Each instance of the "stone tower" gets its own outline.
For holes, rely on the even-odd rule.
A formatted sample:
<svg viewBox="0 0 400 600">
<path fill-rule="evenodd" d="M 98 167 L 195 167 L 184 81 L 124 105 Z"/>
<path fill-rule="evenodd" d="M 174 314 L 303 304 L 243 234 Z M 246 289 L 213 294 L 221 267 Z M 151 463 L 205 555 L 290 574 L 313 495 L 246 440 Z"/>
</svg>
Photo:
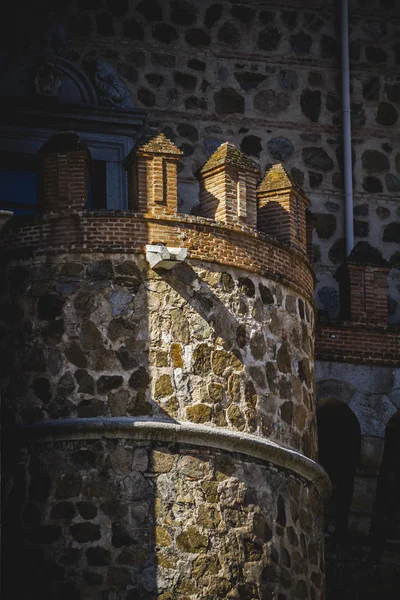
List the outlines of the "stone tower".
<svg viewBox="0 0 400 600">
<path fill-rule="evenodd" d="M 258 168 L 230 144 L 223 144 L 201 169 L 200 216 L 177 214 L 177 166 L 181 152 L 161 134 L 135 147 L 126 160 L 130 211 L 95 211 L 88 208 L 91 157 L 85 146 L 74 133 L 54 136 L 40 151 L 42 199 L 38 215 L 9 225 L 2 231 L 2 271 L 3 417 L 7 430 L 4 540 L 10 566 L 18 564 L 18 579 L 12 578 L 14 598 L 161 600 L 270 599 L 324 599 L 322 504 L 329 487 L 326 475 L 316 460 L 313 272 L 307 257 L 306 199 L 281 166 L 270 169 L 257 189 Z"/>
</svg>

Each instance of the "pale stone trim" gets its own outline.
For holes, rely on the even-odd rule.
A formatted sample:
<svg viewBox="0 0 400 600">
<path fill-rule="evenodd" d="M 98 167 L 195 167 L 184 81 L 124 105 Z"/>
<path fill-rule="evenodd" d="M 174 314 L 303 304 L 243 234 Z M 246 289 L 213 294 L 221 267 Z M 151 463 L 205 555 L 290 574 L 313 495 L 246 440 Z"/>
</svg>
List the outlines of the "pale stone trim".
<svg viewBox="0 0 400 600">
<path fill-rule="evenodd" d="M 290 470 L 306 479 L 317 487 L 323 496 L 329 497 L 331 489 L 329 478 L 321 465 L 292 449 L 279 444 L 273 441 L 250 434 L 246 434 L 219 428 L 179 421 L 170 422 L 131 417 L 120 417 L 67 419 L 48 421 L 22 427 L 23 434 L 29 439 L 34 439 L 38 441 L 52 441 L 108 438 L 125 438 L 139 440 L 170 442 L 176 442 L 214 448 L 227 451 L 241 453 L 271 463 L 278 467 Z"/>
</svg>

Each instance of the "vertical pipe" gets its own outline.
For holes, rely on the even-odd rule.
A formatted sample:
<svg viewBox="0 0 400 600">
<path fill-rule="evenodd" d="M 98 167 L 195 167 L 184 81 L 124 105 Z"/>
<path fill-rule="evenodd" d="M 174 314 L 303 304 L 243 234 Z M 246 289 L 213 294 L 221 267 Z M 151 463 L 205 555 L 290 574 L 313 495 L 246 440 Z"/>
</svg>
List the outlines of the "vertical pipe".
<svg viewBox="0 0 400 600">
<path fill-rule="evenodd" d="M 351 122 L 350 99 L 350 79 L 349 56 L 349 40 L 348 17 L 348 0 L 341 0 L 341 56 L 342 78 L 342 110 L 343 144 L 344 180 L 345 225 L 346 249 L 346 255 L 349 255 L 354 246 L 353 207 L 352 165 L 351 138 Z"/>
</svg>

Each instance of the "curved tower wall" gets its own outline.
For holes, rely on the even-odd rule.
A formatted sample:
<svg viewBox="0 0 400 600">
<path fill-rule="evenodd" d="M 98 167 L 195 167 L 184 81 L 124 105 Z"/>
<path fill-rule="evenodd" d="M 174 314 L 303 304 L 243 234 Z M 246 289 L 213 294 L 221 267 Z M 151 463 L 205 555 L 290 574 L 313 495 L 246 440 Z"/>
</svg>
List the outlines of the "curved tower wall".
<svg viewBox="0 0 400 600">
<path fill-rule="evenodd" d="M 327 489 L 325 475 L 316 463 L 315 394 L 313 352 L 314 336 L 313 275 L 306 257 L 305 204 L 283 170 L 266 175 L 257 193 L 264 209 L 262 226 L 278 227 L 273 214 L 285 216 L 285 244 L 254 228 L 257 207 L 253 167 L 235 148 L 222 146 L 203 169 L 204 214 L 200 217 L 176 214 L 176 165 L 180 152 L 161 135 L 136 149 L 126 161 L 133 213 L 87 212 L 87 170 L 91 164 L 81 146 L 49 144 L 42 151 L 44 187 L 52 185 L 50 204 L 28 223 L 11 225 L 3 236 L 3 408 L 13 450 L 8 466 L 6 537 L 10 546 L 9 560 L 21 560 L 28 579 L 20 581 L 22 597 L 31 598 L 40 591 L 44 598 L 178 598 L 182 599 L 249 598 L 324 598 L 322 498 Z M 171 270 L 151 268 L 146 257 L 147 244 L 186 248 L 189 256 Z M 63 186 L 54 186 L 54 174 L 63 172 Z M 264 218 L 267 202 L 270 220 Z"/>
</svg>

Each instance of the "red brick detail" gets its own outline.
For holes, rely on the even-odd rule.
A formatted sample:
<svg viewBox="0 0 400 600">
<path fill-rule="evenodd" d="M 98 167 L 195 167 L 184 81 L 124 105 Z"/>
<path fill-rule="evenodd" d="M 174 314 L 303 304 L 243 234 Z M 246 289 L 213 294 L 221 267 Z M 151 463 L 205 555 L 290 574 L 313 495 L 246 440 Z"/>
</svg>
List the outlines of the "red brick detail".
<svg viewBox="0 0 400 600">
<path fill-rule="evenodd" d="M 258 209 L 258 218 L 257 225 L 259 230 L 275 237 L 281 241 L 288 244 L 307 255 L 307 237 L 306 212 L 309 201 L 299 187 L 288 174 L 281 163 L 271 166 L 257 189 Z"/>
<path fill-rule="evenodd" d="M 155 215 L 170 214 L 176 214 L 178 202 L 177 185 L 177 164 L 182 153 L 164 134 L 159 134 L 146 143 L 131 152 L 125 162 L 128 178 L 129 207 L 137 212 L 150 213 Z"/>
<path fill-rule="evenodd" d="M 240 223 L 252 228 L 257 228 L 257 209 L 256 188 L 259 172 L 257 165 L 243 155 L 235 146 L 227 142 L 220 146 L 201 169 L 200 194 L 200 214 L 204 217 L 228 224 Z"/>
<path fill-rule="evenodd" d="M 360 364 L 382 365 L 400 367 L 400 326 L 382 326 L 370 324 L 364 324 L 349 322 L 342 322 L 328 325 L 317 323 L 316 332 L 316 359 L 321 361 L 344 362 Z"/>
<path fill-rule="evenodd" d="M 351 320 L 357 322 L 372 323 L 386 325 L 388 318 L 388 285 L 387 281 L 389 269 L 386 267 L 348 263 L 348 269 L 350 292 L 350 302 Z"/>
<path fill-rule="evenodd" d="M 18 256 L 75 253 L 114 253 L 127 252 L 144 253 L 146 244 L 163 243 L 168 246 L 187 247 L 189 258 L 226 265 L 250 271 L 281 282 L 304 296 L 312 303 L 315 279 L 313 269 L 305 257 L 294 249 L 290 249 L 250 228 L 219 224 L 206 219 L 189 215 L 167 215 L 161 216 L 137 214 L 126 212 L 97 211 L 78 214 L 43 215 L 32 218 L 31 223 L 3 234 L 3 252 L 14 258 Z"/>
<path fill-rule="evenodd" d="M 41 193 L 38 199 L 38 209 L 45 211 L 60 211 L 64 210 L 79 211 L 84 210 L 88 207 L 89 197 L 89 183 L 91 163 L 90 155 L 87 150 L 71 150 L 71 151 L 59 153 L 49 153 L 41 154 L 40 158 L 41 162 Z"/>
<path fill-rule="evenodd" d="M 314 262 L 314 253 L 313 236 L 313 232 L 315 228 L 316 224 L 316 219 L 314 215 L 310 212 L 306 211 L 306 248 L 308 260 L 313 264 Z"/>
</svg>

